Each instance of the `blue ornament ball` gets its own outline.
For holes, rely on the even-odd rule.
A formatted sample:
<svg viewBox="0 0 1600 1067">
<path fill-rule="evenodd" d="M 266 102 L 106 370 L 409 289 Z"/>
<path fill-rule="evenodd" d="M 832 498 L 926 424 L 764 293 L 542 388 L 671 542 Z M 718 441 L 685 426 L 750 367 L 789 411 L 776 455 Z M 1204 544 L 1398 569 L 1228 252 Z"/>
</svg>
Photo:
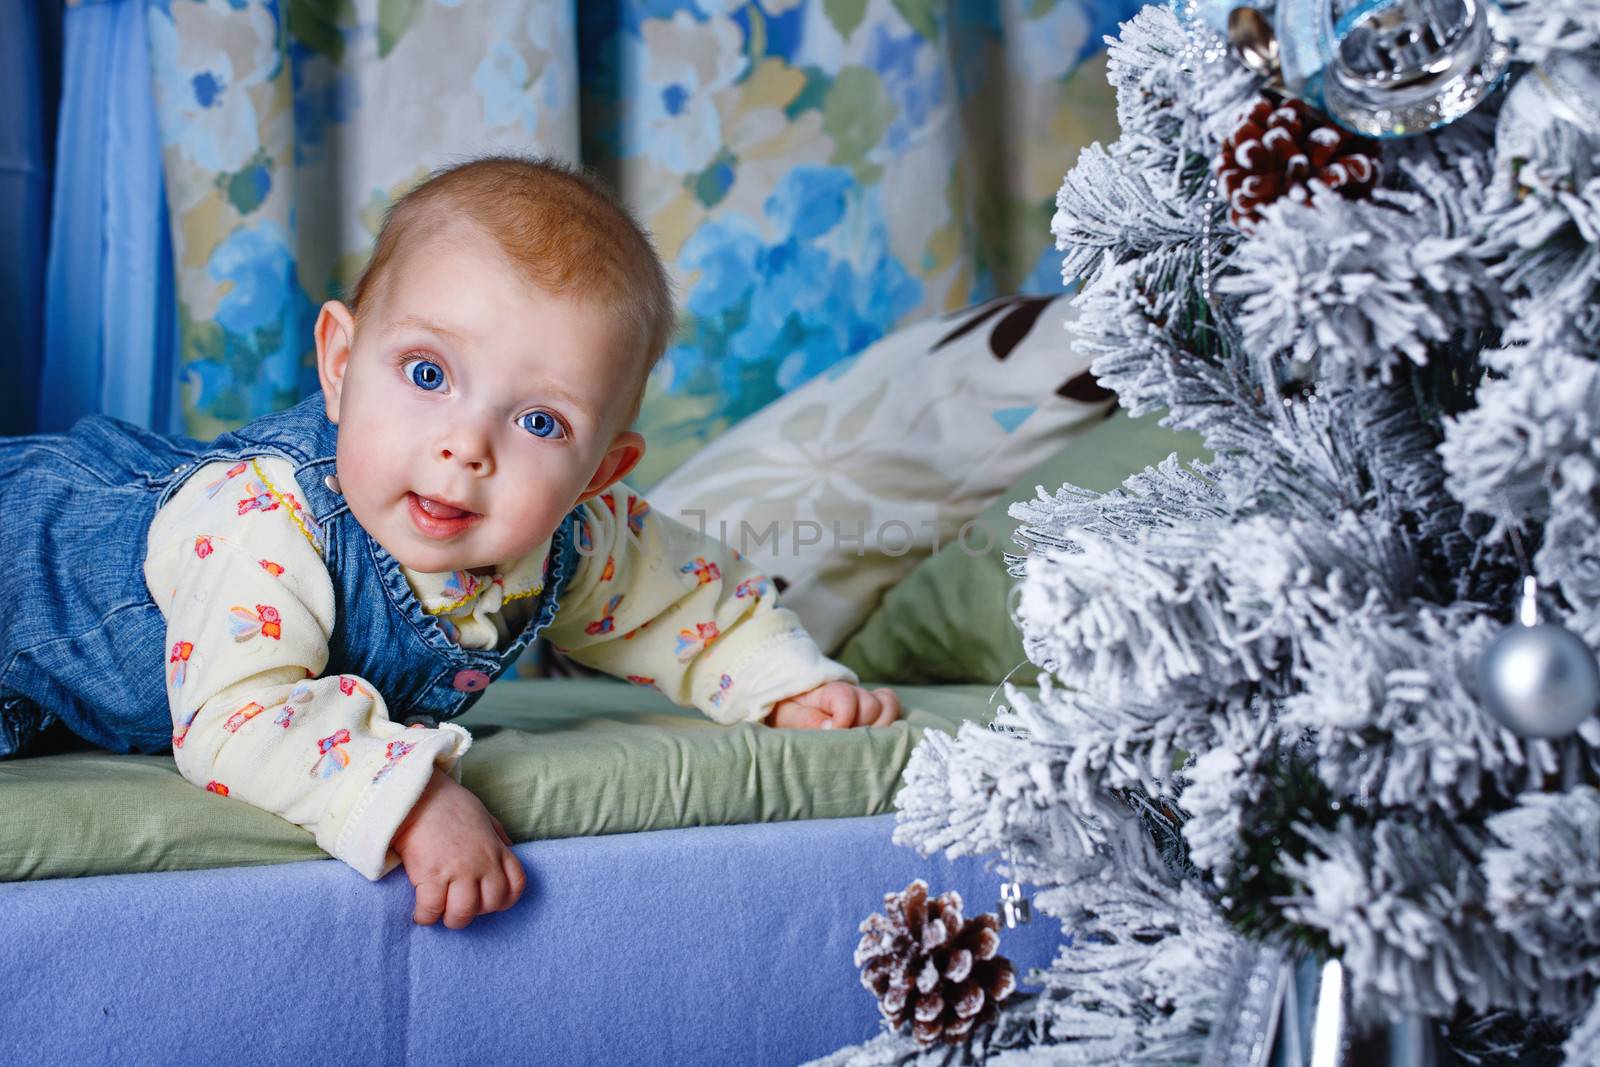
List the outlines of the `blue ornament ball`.
<svg viewBox="0 0 1600 1067">
<path fill-rule="evenodd" d="M 1492 641 L 1479 663 L 1478 678 L 1482 701 L 1496 719 L 1521 737 L 1556 738 L 1568 736 L 1600 708 L 1600 667 L 1592 650 L 1577 636 L 1559 624 L 1546 622 L 1531 626 L 1514 623 Z"/>
</svg>

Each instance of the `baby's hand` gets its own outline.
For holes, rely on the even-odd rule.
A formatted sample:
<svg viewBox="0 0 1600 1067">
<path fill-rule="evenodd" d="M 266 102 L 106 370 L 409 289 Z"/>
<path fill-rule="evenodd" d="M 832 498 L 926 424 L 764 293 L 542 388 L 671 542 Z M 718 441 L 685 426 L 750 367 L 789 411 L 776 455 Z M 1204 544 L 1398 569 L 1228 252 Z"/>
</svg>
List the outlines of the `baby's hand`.
<svg viewBox="0 0 1600 1067">
<path fill-rule="evenodd" d="M 834 681 L 777 702 L 764 721 L 768 726 L 810 729 L 842 729 L 857 726 L 888 726 L 900 716 L 901 706 L 897 696 L 891 688 L 880 688 L 869 691 L 847 682 Z"/>
<path fill-rule="evenodd" d="M 526 875 L 510 848 L 511 841 L 501 825 L 472 792 L 435 767 L 428 785 L 391 842 L 416 890 L 415 922 L 426 926 L 443 917 L 446 928 L 464 928 L 477 915 L 508 909 L 516 902 L 525 887 Z"/>
</svg>

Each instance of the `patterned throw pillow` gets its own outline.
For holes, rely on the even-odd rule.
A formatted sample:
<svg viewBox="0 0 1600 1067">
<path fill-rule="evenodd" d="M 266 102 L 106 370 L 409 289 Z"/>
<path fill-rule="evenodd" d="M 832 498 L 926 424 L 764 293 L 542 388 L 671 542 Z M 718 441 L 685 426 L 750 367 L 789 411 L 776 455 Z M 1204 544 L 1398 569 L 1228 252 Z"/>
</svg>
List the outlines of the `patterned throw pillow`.
<svg viewBox="0 0 1600 1067">
<path fill-rule="evenodd" d="M 732 427 L 650 490 L 651 505 L 729 542 L 777 580 L 783 604 L 796 612 L 824 650 L 832 652 L 863 621 L 885 591 L 939 547 L 962 535 L 966 524 L 1018 477 L 1104 418 L 1115 400 L 1088 372 L 1089 357 L 1074 350 L 1064 327 L 1073 314 L 1068 297 L 1006 297 L 900 329 Z M 967 530 L 975 556 L 985 551 L 981 535 Z"/>
</svg>

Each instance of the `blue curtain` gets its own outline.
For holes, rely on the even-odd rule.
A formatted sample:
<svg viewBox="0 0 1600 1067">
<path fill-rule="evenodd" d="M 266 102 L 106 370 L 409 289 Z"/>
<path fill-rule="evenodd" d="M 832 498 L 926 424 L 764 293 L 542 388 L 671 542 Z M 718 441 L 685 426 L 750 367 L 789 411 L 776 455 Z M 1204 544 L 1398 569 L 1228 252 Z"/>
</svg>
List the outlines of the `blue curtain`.
<svg viewBox="0 0 1600 1067">
<path fill-rule="evenodd" d="M 1004 291 L 1053 290 L 1061 284 L 1047 226 L 1060 174 L 1080 146 L 1116 133 L 1099 41 L 1139 0 L 607 0 L 439 0 L 361 5 L 247 0 L 78 0 L 63 13 L 58 0 L 0 0 L 0 101 L 22 101 L 0 138 L 0 240 L 22 254 L 8 265 L 0 320 L 20 342 L 2 354 L 9 387 L 0 432 L 61 431 L 85 414 L 106 413 L 159 430 L 209 436 L 283 404 L 307 385 L 310 315 L 352 280 L 384 205 L 432 162 L 485 150 L 539 151 L 582 160 L 611 178 L 653 232 L 681 289 L 684 330 L 652 382 L 640 423 L 654 446 L 636 479 L 648 486 L 727 425 L 906 321 Z M 59 107 L 41 62 L 60 56 Z M 452 63 L 430 61 L 439 33 L 453 43 Z M 35 46 L 53 17 L 60 43 Z"/>
<path fill-rule="evenodd" d="M 150 87 L 150 62 L 143 0 L 108 0 L 69 7 L 64 17 L 63 85 L 43 315 L 43 365 L 39 380 L 37 426 L 42 431 L 64 430 L 84 414 L 105 413 L 148 427 L 177 431 L 173 276 L 158 127 Z"/>
<path fill-rule="evenodd" d="M 54 151 L 56 105 L 60 82 L 59 67 L 61 12 L 58 0 L 8 0 L 0 5 L 0 102 L 0 164 L 0 248 L 7 250 L 0 257 L 0 333 L 7 341 L 0 349 L 0 371 L 4 377 L 4 399 L 0 401 L 0 434 L 29 433 L 37 424 L 35 398 L 43 347 L 44 267 Z"/>
</svg>

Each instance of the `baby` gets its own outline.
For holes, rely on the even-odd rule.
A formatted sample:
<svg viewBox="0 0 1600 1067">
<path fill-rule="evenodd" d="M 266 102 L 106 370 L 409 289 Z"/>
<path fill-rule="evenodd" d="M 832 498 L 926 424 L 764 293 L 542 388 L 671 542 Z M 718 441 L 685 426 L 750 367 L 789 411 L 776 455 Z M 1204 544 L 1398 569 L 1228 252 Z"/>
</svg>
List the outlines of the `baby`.
<svg viewBox="0 0 1600 1067">
<path fill-rule="evenodd" d="M 159 436 L 107 418 L 84 419 L 70 433 L 0 441 L 0 550 L 24 583 L 0 625 L 0 756 L 57 719 L 79 737 L 115 751 L 172 749 L 179 771 L 199 787 L 261 807 L 314 832 L 318 845 L 373 880 L 402 864 L 416 891 L 414 921 L 456 928 L 517 901 L 525 879 L 503 827 L 457 779 L 471 737 L 452 720 L 540 634 L 576 661 L 657 689 L 719 722 L 822 729 L 890 724 L 901 710 L 891 689 L 861 690 L 853 673 L 822 655 L 766 579 L 730 548 L 658 512 L 620 481 L 640 462 L 646 442 L 629 428 L 674 324 L 669 284 L 649 240 L 611 195 L 579 173 L 552 162 L 490 157 L 439 172 L 393 206 L 350 303 L 324 303 L 314 329 L 321 394 L 207 443 Z"/>
</svg>

